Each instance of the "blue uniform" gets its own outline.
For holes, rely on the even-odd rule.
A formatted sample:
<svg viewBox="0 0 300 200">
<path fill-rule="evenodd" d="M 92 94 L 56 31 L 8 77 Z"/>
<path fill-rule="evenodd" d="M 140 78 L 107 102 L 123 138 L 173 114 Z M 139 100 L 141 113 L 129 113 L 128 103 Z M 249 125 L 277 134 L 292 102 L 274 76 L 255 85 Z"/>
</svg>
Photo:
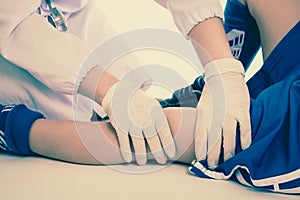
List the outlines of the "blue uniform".
<svg viewBox="0 0 300 200">
<path fill-rule="evenodd" d="M 300 58 L 299 54 L 300 46 L 300 23 L 298 22 L 280 42 L 265 61 L 262 67 L 247 83 L 251 98 L 251 111 L 250 109 L 252 132 L 252 145 L 247 149 L 242 152 L 239 140 L 239 133 L 237 130 L 237 140 L 236 155 L 225 162 L 219 164 L 217 168 L 213 170 L 208 169 L 206 160 L 198 161 L 193 162 L 189 169 L 191 173 L 200 177 L 219 179 L 230 179 L 245 185 L 259 189 L 287 193 L 295 193 L 300 194 Z M 249 65 L 260 47 L 260 41 L 258 29 L 255 21 L 251 16 L 247 8 L 236 0 L 228 0 L 225 12 L 225 20 L 224 25 L 229 41 L 233 55 L 243 63 L 246 69 Z M 192 95 L 190 94 L 185 94 L 183 89 L 176 92 L 179 96 L 161 102 L 161 105 L 167 107 L 175 105 L 185 105 L 185 102 L 178 103 L 176 100 L 181 100 L 185 101 L 185 97 Z M 192 91 L 194 95 L 196 88 L 203 88 L 204 84 L 203 77 L 199 77 L 191 86 L 192 90 L 185 89 L 185 91 Z M 193 106 L 197 105 L 197 101 L 191 104 L 191 98 L 188 104 Z"/>
<path fill-rule="evenodd" d="M 300 193 L 300 93 L 300 60 L 299 56 L 300 38 L 300 23 L 298 23 L 285 37 L 266 60 L 262 68 L 248 83 L 251 96 L 251 115 L 252 135 L 253 141 L 251 145 L 248 149 L 241 151 L 239 140 L 237 140 L 237 149 L 236 156 L 221 164 L 216 169 L 212 171 L 208 169 L 205 161 L 194 162 L 190 168 L 191 172 L 201 177 L 207 177 L 219 179 L 231 179 L 246 185 L 252 186 L 257 188 L 286 193 Z"/>
</svg>

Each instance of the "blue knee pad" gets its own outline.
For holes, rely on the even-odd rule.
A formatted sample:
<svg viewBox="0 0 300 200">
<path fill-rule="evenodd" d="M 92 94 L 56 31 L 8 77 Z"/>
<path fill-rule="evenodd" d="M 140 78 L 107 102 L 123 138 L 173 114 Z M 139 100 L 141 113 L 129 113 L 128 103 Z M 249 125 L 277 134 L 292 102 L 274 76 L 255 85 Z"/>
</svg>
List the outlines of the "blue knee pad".
<svg viewBox="0 0 300 200">
<path fill-rule="evenodd" d="M 246 70 L 247 69 L 260 48 L 260 43 L 261 45 L 259 30 L 255 20 L 251 15 L 247 7 L 241 3 L 237 0 L 228 0 L 225 8 L 224 15 L 225 20 L 223 25 L 225 29 L 232 53 L 236 59 L 241 61 Z"/>
<path fill-rule="evenodd" d="M 33 111 L 27 108 L 25 105 L 21 104 L 22 105 L 10 105 L 6 106 L 0 105 L 0 147 L 6 151 L 14 153 L 20 155 L 32 155 L 34 154 L 31 150 L 29 146 L 29 137 L 30 129 L 32 125 L 37 119 L 44 118 L 42 114 Z"/>
</svg>

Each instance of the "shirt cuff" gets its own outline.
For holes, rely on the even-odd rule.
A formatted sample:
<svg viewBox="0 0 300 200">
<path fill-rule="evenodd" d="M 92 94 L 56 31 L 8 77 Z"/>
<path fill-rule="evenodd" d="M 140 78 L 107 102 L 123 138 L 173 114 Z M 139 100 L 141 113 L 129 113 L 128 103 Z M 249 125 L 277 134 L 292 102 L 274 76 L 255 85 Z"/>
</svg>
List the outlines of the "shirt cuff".
<svg viewBox="0 0 300 200">
<path fill-rule="evenodd" d="M 177 27 L 187 38 L 194 27 L 205 20 L 210 18 L 217 17 L 221 19 L 223 19 L 223 9 L 219 1 L 220 0 L 168 0 L 168 2 L 167 6 L 173 17 L 175 23 Z"/>
</svg>

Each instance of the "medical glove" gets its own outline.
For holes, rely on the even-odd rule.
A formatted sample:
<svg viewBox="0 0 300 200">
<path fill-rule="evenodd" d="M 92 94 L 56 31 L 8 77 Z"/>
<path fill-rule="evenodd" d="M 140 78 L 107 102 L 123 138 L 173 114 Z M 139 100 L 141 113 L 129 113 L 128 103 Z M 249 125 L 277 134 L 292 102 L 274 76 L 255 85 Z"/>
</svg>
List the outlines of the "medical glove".
<svg viewBox="0 0 300 200">
<path fill-rule="evenodd" d="M 244 77 L 244 68 L 240 61 L 230 58 L 226 58 L 210 62 L 204 66 L 205 76 L 205 84 L 203 92 L 197 107 L 198 111 L 198 116 L 196 129 L 195 148 L 195 153 L 198 161 L 207 159 L 208 166 L 213 169 L 219 164 L 219 159 L 221 154 L 222 144 L 223 146 L 224 156 L 223 160 L 226 161 L 235 154 L 236 138 L 236 132 L 237 126 L 240 130 L 240 137 L 241 145 L 243 150 L 249 147 L 251 143 L 250 106 L 250 101 L 249 92 Z"/>
<path fill-rule="evenodd" d="M 157 100 L 149 96 L 137 86 L 127 81 L 119 81 L 110 88 L 106 94 L 102 102 L 102 105 L 109 117 L 112 125 L 116 131 L 122 156 L 126 162 L 132 162 L 132 154 L 130 142 L 131 139 L 137 162 L 140 165 L 146 164 L 147 160 L 146 141 L 151 152 L 158 163 L 162 164 L 166 163 L 167 159 L 165 153 L 171 158 L 175 157 L 176 151 L 175 145 L 165 114 Z"/>
</svg>

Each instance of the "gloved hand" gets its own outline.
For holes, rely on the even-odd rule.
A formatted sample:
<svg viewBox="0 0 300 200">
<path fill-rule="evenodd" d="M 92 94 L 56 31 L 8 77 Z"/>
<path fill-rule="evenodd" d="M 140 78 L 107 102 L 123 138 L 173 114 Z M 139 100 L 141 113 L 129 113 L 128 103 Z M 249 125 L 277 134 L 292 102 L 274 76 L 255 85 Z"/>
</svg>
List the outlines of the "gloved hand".
<svg viewBox="0 0 300 200">
<path fill-rule="evenodd" d="M 167 160 L 165 153 L 171 158 L 175 157 L 176 151 L 175 144 L 165 115 L 159 103 L 153 98 L 152 98 L 136 86 L 126 81 L 119 81 L 110 88 L 103 99 L 102 105 L 109 117 L 112 125 L 116 131 L 122 156 L 126 162 L 132 162 L 132 154 L 130 144 L 130 138 L 131 138 L 134 149 L 136 160 L 139 165 L 144 165 L 147 161 L 147 151 L 145 142 L 147 142 L 151 152 L 158 163 L 164 164 Z"/>
<path fill-rule="evenodd" d="M 195 152 L 197 160 L 202 160 L 207 159 L 208 166 L 213 169 L 218 166 L 221 150 L 221 146 L 223 143 L 224 153 L 224 162 L 234 155 L 235 155 L 236 137 L 236 128 L 239 127 L 240 133 L 241 146 L 243 150 L 249 147 L 251 143 L 250 106 L 250 99 L 248 89 L 244 79 L 244 69 L 241 62 L 231 58 L 224 59 L 213 61 L 204 66 L 205 76 L 205 84 L 203 92 L 199 102 L 197 106 L 198 112 L 195 143 Z"/>
</svg>

